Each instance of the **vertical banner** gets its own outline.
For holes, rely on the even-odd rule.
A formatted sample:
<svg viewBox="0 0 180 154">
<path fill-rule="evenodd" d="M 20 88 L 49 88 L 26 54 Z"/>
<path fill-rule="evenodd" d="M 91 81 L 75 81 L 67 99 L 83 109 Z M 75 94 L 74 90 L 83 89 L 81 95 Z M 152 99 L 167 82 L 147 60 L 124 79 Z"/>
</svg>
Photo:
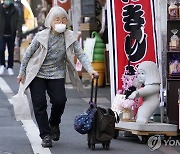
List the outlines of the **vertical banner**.
<svg viewBox="0 0 180 154">
<path fill-rule="evenodd" d="M 122 90 L 122 84 L 123 86 L 122 78 L 123 74 L 129 73 L 131 76 L 135 72 L 136 68 L 140 62 L 145 61 L 152 61 L 156 62 L 157 59 L 156 54 L 156 41 L 154 17 L 154 9 L 153 0 L 113 0 L 107 4 L 110 6 L 108 7 L 109 15 L 108 19 L 112 18 L 111 19 L 111 29 L 113 29 L 111 32 L 113 33 L 111 38 L 112 42 L 110 41 L 114 47 L 113 52 L 116 52 L 111 57 L 111 61 L 116 69 L 114 73 L 115 73 L 114 78 L 115 80 L 114 85 L 116 90 Z"/>
</svg>

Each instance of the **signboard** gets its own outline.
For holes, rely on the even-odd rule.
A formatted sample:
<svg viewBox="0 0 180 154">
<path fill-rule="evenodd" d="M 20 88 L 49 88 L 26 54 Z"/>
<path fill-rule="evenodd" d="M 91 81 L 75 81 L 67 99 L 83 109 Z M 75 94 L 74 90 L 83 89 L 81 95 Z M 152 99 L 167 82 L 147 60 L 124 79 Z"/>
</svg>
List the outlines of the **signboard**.
<svg viewBox="0 0 180 154">
<path fill-rule="evenodd" d="M 111 1 L 107 1 L 108 19 L 109 38 L 110 63 L 111 73 L 111 89 L 111 94 L 115 95 L 118 90 L 122 90 L 123 83 L 122 78 L 123 74 L 127 73 L 128 70 L 131 75 L 135 71 L 139 63 L 143 61 L 152 61 L 156 62 L 157 57 L 156 56 L 156 37 L 155 30 L 154 13 L 154 9 L 153 0 L 113 0 Z"/>
</svg>

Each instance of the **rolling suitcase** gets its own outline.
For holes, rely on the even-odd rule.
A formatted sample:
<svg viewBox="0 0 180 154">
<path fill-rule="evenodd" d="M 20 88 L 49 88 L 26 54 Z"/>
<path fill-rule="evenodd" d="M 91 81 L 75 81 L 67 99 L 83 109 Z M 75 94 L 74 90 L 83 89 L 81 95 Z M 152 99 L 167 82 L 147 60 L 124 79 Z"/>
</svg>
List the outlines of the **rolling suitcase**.
<svg viewBox="0 0 180 154">
<path fill-rule="evenodd" d="M 111 140 L 114 136 L 115 128 L 115 117 L 114 112 L 110 109 L 108 109 L 100 107 L 97 106 L 97 95 L 98 81 L 98 77 L 95 77 L 92 79 L 91 92 L 90 104 L 94 104 L 96 107 L 97 108 L 92 125 L 92 129 L 88 132 L 87 137 L 88 143 L 88 147 L 93 150 L 95 149 L 95 145 L 98 144 L 102 144 L 103 148 L 107 150 L 109 150 Z M 95 85 L 94 82 L 95 78 L 96 80 Z M 96 95 L 93 97 L 93 93 L 94 94 Z M 94 90 L 94 86 L 95 88 L 95 93 Z M 94 98 L 94 102 L 93 99 Z"/>
</svg>

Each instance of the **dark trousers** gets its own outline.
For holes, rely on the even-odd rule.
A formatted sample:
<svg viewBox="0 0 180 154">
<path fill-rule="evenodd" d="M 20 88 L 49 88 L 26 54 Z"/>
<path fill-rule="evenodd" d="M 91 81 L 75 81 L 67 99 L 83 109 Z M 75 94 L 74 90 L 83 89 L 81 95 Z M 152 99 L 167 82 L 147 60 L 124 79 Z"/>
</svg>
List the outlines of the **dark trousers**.
<svg viewBox="0 0 180 154">
<path fill-rule="evenodd" d="M 35 117 L 39 128 L 40 133 L 40 137 L 42 138 L 47 135 L 50 135 L 51 131 L 50 129 L 50 125 L 53 126 L 57 126 L 59 125 L 61 121 L 61 117 L 64 111 L 65 105 L 67 100 L 66 96 L 65 87 L 65 79 L 44 79 L 36 77 L 30 84 L 30 88 L 32 101 L 34 110 Z M 48 119 L 47 108 L 47 104 L 46 95 L 46 91 L 49 96 L 50 100 L 51 105 L 52 103 L 50 116 Z"/>
<path fill-rule="evenodd" d="M 8 64 L 7 68 L 13 68 L 14 58 L 14 52 L 15 40 L 15 36 L 11 35 L 12 36 L 4 36 L 0 37 L 0 61 L 1 65 L 2 65 L 6 66 L 5 61 L 5 52 L 6 46 L 7 44 L 8 52 Z"/>
</svg>

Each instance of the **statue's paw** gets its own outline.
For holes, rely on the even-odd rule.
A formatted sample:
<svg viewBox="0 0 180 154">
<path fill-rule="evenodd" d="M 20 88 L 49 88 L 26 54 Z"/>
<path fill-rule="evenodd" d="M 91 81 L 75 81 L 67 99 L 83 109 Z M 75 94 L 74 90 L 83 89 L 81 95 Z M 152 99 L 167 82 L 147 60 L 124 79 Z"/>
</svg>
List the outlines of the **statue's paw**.
<svg viewBox="0 0 180 154">
<path fill-rule="evenodd" d="M 148 119 L 142 118 L 137 118 L 136 122 L 139 123 L 143 124 L 148 123 Z"/>
</svg>

